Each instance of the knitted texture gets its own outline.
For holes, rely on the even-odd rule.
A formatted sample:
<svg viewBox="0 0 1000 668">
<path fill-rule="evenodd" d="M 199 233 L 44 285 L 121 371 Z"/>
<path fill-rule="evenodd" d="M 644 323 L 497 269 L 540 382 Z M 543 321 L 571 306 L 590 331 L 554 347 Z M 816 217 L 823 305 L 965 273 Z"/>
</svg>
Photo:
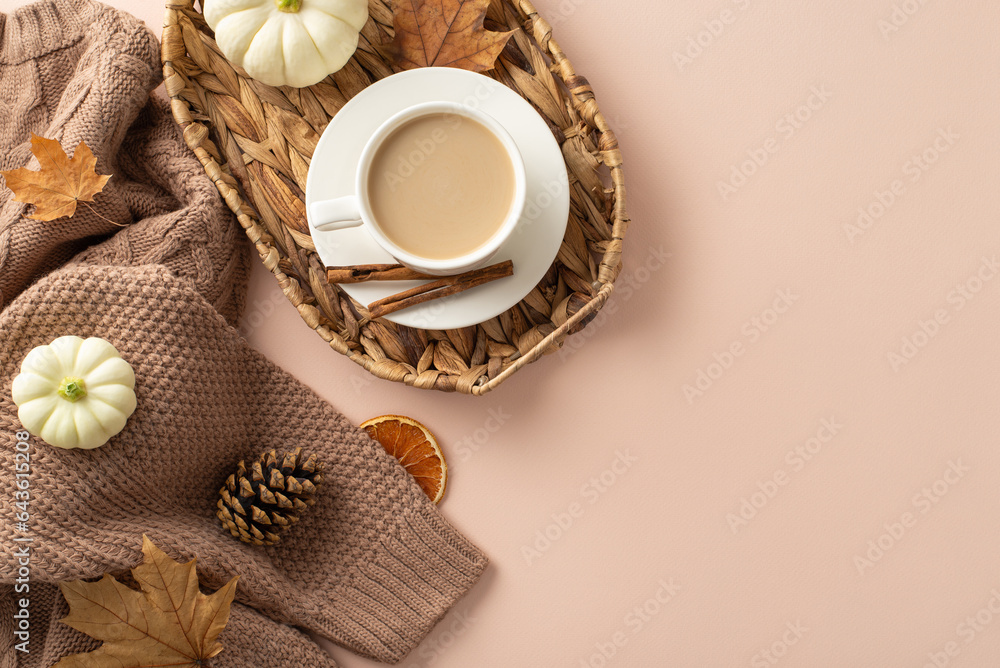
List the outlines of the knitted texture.
<svg viewBox="0 0 1000 668">
<path fill-rule="evenodd" d="M 60 140 L 70 154 L 81 139 L 93 149 L 99 172 L 114 175 L 93 206 L 125 228 L 112 225 L 81 206 L 74 218 L 42 223 L 23 217 L 30 209 L 0 189 L 0 539 L 0 666 L 48 666 L 66 654 L 93 649 L 94 641 L 56 621 L 67 611 L 54 582 L 123 572 L 141 562 L 142 533 L 177 560 L 197 557 L 203 586 L 213 590 L 237 574 L 240 579 L 231 619 L 221 638 L 226 648 L 212 666 L 335 666 L 329 656 L 294 626 L 318 633 L 361 655 L 397 663 L 480 577 L 487 558 L 440 515 L 409 475 L 386 452 L 311 391 L 251 349 L 234 328 L 244 304 L 249 261 L 249 246 L 158 98 L 149 95 L 160 79 L 157 41 L 134 17 L 85 0 L 44 0 L 0 19 L 0 168 L 37 167 L 28 150 L 29 132 Z M 135 369 L 138 406 L 122 433 L 97 450 L 64 450 L 30 439 L 30 595 L 13 592 L 18 573 L 14 496 L 15 434 L 21 428 L 10 395 L 11 382 L 28 350 L 68 334 L 107 338 Z M 274 548 L 255 548 L 233 540 L 214 517 L 218 490 L 238 462 L 270 449 L 290 450 L 301 445 L 325 461 L 325 480 L 314 505 Z M 15 651 L 14 605 L 25 595 L 30 599 L 30 654 Z"/>
</svg>

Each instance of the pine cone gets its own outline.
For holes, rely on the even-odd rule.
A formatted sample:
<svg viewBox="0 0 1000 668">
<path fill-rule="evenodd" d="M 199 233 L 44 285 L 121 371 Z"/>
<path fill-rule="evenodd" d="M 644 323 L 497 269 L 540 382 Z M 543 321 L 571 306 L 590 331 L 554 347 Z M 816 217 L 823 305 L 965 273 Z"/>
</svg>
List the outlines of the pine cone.
<svg viewBox="0 0 1000 668">
<path fill-rule="evenodd" d="M 240 461 L 235 474 L 229 476 L 220 492 L 217 515 L 225 528 L 242 541 L 255 545 L 275 545 L 280 539 L 281 533 L 299 520 L 300 514 L 315 502 L 315 494 L 323 479 L 323 465 L 314 454 L 303 460 L 301 447 L 286 453 L 279 460 L 274 449 L 263 454 L 248 469 L 244 461 Z"/>
</svg>

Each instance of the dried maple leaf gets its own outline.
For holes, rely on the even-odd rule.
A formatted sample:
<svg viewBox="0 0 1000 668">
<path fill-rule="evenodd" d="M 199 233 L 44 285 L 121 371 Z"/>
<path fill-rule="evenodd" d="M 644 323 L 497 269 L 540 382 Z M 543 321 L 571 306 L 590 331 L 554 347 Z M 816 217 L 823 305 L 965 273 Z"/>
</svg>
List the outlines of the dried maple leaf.
<svg viewBox="0 0 1000 668">
<path fill-rule="evenodd" d="M 488 31 L 482 26 L 490 0 L 395 0 L 393 7 L 395 38 L 386 48 L 401 69 L 434 66 L 448 66 L 479 72 L 493 69 L 497 59 L 513 32 Z"/>
<path fill-rule="evenodd" d="M 72 160 L 68 157 L 59 142 L 31 134 L 31 150 L 39 162 L 41 168 L 37 171 L 22 168 L 0 172 L 5 179 L 7 186 L 15 195 L 14 200 L 34 204 L 36 212 L 28 218 L 43 221 L 49 221 L 65 216 L 71 216 L 76 212 L 77 202 L 91 202 L 95 194 L 100 193 L 111 175 L 98 175 L 95 170 L 97 160 L 88 146 L 83 142 L 77 145 Z"/>
<path fill-rule="evenodd" d="M 143 591 L 138 591 L 126 586 L 107 574 L 98 582 L 75 581 L 59 584 L 64 596 L 70 605 L 70 612 L 62 622 L 105 643 L 100 648 L 88 653 L 72 655 L 62 659 L 52 668 L 141 668 L 154 666 L 197 667 L 224 649 L 217 639 L 227 623 L 236 585 L 236 576 L 213 595 L 200 593 L 194 560 L 183 565 L 173 560 L 143 535 L 144 562 L 131 571 Z"/>
</svg>

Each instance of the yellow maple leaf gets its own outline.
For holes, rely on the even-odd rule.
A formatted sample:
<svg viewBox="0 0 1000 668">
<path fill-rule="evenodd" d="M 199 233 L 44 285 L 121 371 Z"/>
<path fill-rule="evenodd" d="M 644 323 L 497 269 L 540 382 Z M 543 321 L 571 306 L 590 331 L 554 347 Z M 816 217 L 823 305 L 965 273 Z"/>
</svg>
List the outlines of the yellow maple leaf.
<svg viewBox="0 0 1000 668">
<path fill-rule="evenodd" d="M 217 639 L 228 621 L 231 603 L 235 595 L 237 576 L 212 595 L 204 595 L 199 589 L 194 559 L 184 565 L 176 562 L 143 536 L 144 562 L 131 571 L 143 591 L 136 591 L 106 574 L 97 582 L 73 581 L 59 584 L 71 611 L 61 622 L 105 643 L 92 652 L 68 656 L 56 663 L 52 668 L 143 668 L 155 666 L 187 667 L 196 668 L 224 649 Z"/>
<path fill-rule="evenodd" d="M 5 179 L 7 186 L 14 194 L 14 200 L 34 204 L 36 212 L 28 218 L 43 221 L 49 221 L 76 213 L 77 202 L 91 202 L 95 194 L 102 191 L 110 176 L 96 174 L 96 159 L 89 147 L 83 142 L 77 145 L 72 160 L 68 157 L 58 141 L 31 134 L 31 150 L 41 166 L 38 171 L 22 168 L 0 172 Z"/>
<path fill-rule="evenodd" d="M 493 69 L 498 57 L 513 33 L 492 31 L 484 29 L 484 21 L 490 0 L 396 0 L 393 4 L 394 38 L 387 49 L 399 67 L 405 69 L 434 66 L 449 66 L 479 72 Z"/>
</svg>

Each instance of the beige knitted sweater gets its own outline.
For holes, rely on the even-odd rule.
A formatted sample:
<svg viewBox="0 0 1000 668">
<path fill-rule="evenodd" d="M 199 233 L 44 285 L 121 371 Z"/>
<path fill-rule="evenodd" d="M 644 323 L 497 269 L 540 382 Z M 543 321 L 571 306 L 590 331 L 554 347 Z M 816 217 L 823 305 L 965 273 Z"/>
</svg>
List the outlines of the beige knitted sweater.
<svg viewBox="0 0 1000 668">
<path fill-rule="evenodd" d="M 31 211 L 0 185 L 0 617 L 0 668 L 49 665 L 66 654 L 91 649 L 98 644 L 57 621 L 67 610 L 54 582 L 122 571 L 140 562 L 143 532 L 175 559 L 197 557 L 203 585 L 211 590 L 239 574 L 237 602 L 221 639 L 226 648 L 212 666 L 334 666 L 334 662 L 299 629 L 314 631 L 359 654 L 390 662 L 398 662 L 478 579 L 488 560 L 447 522 L 392 457 L 315 394 L 251 349 L 234 328 L 243 306 L 249 262 L 249 244 L 175 128 L 163 103 L 149 95 L 160 79 L 158 49 L 154 36 L 133 17 L 86 0 L 45 0 L 0 17 L 0 170 L 37 165 L 29 153 L 29 132 L 59 140 L 69 152 L 85 140 L 98 158 L 98 172 L 114 175 L 94 206 L 106 217 L 127 226 L 115 227 L 81 207 L 74 217 L 43 224 L 23 217 Z M 62 450 L 31 439 L 30 592 L 13 592 L 20 577 L 15 553 L 14 444 L 19 425 L 10 394 L 11 382 L 28 350 L 66 334 L 103 337 L 111 341 L 136 370 L 138 407 L 122 433 L 97 450 Z M 286 449 L 301 445 L 319 454 L 328 472 L 317 503 L 275 548 L 253 548 L 224 533 L 214 515 L 218 489 L 239 460 L 272 448 Z M 30 599 L 30 654 L 15 650 L 13 607 L 22 596 Z"/>
</svg>

